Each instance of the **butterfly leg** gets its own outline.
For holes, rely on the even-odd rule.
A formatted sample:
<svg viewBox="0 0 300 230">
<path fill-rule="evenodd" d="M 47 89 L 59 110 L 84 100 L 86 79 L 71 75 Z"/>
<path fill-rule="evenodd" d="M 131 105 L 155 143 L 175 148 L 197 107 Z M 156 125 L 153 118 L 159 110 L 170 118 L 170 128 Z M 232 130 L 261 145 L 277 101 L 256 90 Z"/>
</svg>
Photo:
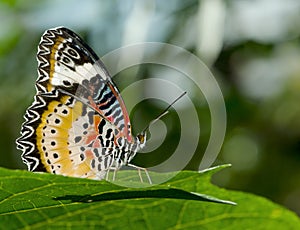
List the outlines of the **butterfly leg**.
<svg viewBox="0 0 300 230">
<path fill-rule="evenodd" d="M 114 168 L 113 175 L 113 179 L 111 180 L 115 181 L 117 169 L 117 168 L 118 167 Z"/>
<path fill-rule="evenodd" d="M 118 167 L 109 167 L 111 168 L 107 169 L 106 178 L 107 181 L 109 181 L 109 175 L 110 171 L 113 171 L 112 181 L 115 181 L 117 170 L 118 172 Z"/>
<path fill-rule="evenodd" d="M 141 173 L 141 169 L 140 168 L 136 169 L 138 170 L 139 177 L 142 183 L 144 183 Z"/>
<path fill-rule="evenodd" d="M 141 167 L 131 164 L 126 164 L 129 166 L 134 168 L 138 170 L 138 173 L 141 181 L 143 184 L 142 174 L 141 176 L 141 171 L 142 169 L 145 173 L 149 182 L 149 184 L 152 184 L 152 181 L 150 176 L 146 168 Z"/>
<path fill-rule="evenodd" d="M 152 181 L 147 169 L 146 168 L 142 168 L 144 171 L 146 175 L 150 185 L 151 183 L 152 185 Z"/>
<path fill-rule="evenodd" d="M 114 181 L 116 177 L 116 173 L 117 169 L 115 167 L 111 167 L 108 169 L 107 170 L 105 179 L 108 181 L 109 181 L 109 175 L 112 170 L 113 172 L 112 182 L 113 181 Z"/>
<path fill-rule="evenodd" d="M 106 177 L 105 177 L 108 182 L 109 179 L 109 174 L 110 170 L 108 169 L 106 173 Z"/>
</svg>

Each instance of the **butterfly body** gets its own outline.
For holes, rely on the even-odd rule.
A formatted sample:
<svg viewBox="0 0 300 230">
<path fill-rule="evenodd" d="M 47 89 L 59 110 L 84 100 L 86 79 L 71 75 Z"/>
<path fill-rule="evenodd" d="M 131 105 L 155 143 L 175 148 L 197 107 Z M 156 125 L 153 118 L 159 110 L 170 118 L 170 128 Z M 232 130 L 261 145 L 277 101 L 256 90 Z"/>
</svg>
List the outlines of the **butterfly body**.
<svg viewBox="0 0 300 230">
<path fill-rule="evenodd" d="M 17 147 L 23 151 L 22 158 L 30 171 L 44 171 L 69 176 L 97 179 L 103 179 L 108 171 L 112 169 L 116 170 L 130 162 L 138 150 L 144 146 L 146 138 L 144 133 L 136 137 L 132 137 L 129 117 L 124 103 L 119 92 L 103 64 L 89 46 L 73 32 L 63 27 L 59 27 L 46 31 L 42 36 L 37 55 L 38 65 L 38 78 L 36 82 L 37 93 L 34 97 L 34 101 L 25 114 L 25 121 L 22 126 L 21 136 L 17 141 Z"/>
</svg>

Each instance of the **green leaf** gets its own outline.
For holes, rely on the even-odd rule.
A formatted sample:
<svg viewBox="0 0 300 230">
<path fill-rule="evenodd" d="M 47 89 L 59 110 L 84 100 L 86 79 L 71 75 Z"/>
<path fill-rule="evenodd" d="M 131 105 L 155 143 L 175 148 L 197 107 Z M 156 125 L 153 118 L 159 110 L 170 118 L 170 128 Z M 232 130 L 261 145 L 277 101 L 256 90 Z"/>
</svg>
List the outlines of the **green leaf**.
<svg viewBox="0 0 300 230">
<path fill-rule="evenodd" d="M 220 166 L 199 173 L 184 171 L 179 173 L 172 179 L 162 184 L 143 188 L 126 188 L 104 181 L 97 181 L 85 179 L 71 178 L 44 173 L 40 174 L 16 170 L 0 169 L 0 228 L 5 229 L 67 229 L 190 229 L 298 229 L 300 221 L 296 215 L 280 206 L 260 197 L 240 192 L 227 191 L 210 184 L 210 178 L 215 172 L 227 166 Z M 117 174 L 118 180 L 123 182 L 136 177 L 137 171 L 122 171 Z M 168 175 L 151 173 L 151 178 L 155 179 Z M 233 200 L 239 205 L 229 205 L 234 203 L 225 200 Z M 137 187 L 139 182 L 133 180 L 133 184 Z"/>
</svg>

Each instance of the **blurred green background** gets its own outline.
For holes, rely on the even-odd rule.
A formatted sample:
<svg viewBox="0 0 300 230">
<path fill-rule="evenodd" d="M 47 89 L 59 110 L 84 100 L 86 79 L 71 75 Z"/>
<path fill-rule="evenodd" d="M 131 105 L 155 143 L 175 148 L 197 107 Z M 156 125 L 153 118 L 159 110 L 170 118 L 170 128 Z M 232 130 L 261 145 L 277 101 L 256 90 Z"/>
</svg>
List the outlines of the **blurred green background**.
<svg viewBox="0 0 300 230">
<path fill-rule="evenodd" d="M 37 77 L 35 56 L 37 52 L 37 45 L 44 30 L 62 25 L 75 31 L 82 36 L 100 57 L 108 52 L 125 45 L 146 41 L 165 42 L 185 48 L 202 59 L 215 76 L 223 93 L 227 111 L 227 132 L 221 152 L 215 164 L 231 163 L 232 167 L 214 176 L 214 182 L 227 188 L 250 192 L 264 196 L 295 211 L 300 215 L 300 24 L 300 0 L 258 0 L 254 1 L 240 0 L 185 0 L 161 1 L 115 0 L 109 1 L 99 0 L 67 0 L 63 1 L 53 0 L 41 1 L 1 0 L 0 6 L 0 167 L 26 169 L 20 158 L 20 152 L 15 149 L 15 140 L 19 135 L 23 114 L 32 101 L 35 92 L 34 83 Z M 197 108 L 201 127 L 201 135 L 196 154 L 186 169 L 197 170 L 203 153 L 206 147 L 210 132 L 210 119 L 209 110 L 201 93 L 196 91 L 192 83 L 184 86 Z M 136 157 L 135 162 L 142 165 L 151 165 L 166 157 L 178 143 L 180 128 L 177 124 L 178 118 L 172 110 L 170 114 L 163 119 L 168 128 L 168 134 L 164 144 L 150 156 L 145 157 L 141 154 Z M 130 113 L 135 133 L 139 131 L 165 107 L 166 103 L 148 100 L 140 104 Z M 114 79 L 121 91 L 136 80 L 151 77 L 155 73 L 155 77 L 164 77 L 159 68 L 152 65 L 144 65 L 140 67 L 134 67 L 117 75 Z M 138 93 L 143 94 L 148 89 L 141 89 Z M 131 98 L 124 98 L 126 104 Z"/>
</svg>

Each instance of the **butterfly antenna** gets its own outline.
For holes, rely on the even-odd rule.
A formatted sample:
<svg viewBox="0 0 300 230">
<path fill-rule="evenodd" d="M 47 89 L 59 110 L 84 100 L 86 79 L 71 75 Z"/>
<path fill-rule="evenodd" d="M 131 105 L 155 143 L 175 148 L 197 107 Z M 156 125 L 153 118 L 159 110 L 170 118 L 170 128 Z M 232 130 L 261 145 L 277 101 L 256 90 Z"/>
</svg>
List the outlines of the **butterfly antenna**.
<svg viewBox="0 0 300 230">
<path fill-rule="evenodd" d="M 154 119 L 146 126 L 142 132 L 143 133 L 144 133 L 148 130 L 151 125 L 164 116 L 169 112 L 169 110 L 172 106 L 174 104 L 186 94 L 187 93 L 186 91 L 184 92 L 178 97 L 165 109 Z"/>
</svg>

